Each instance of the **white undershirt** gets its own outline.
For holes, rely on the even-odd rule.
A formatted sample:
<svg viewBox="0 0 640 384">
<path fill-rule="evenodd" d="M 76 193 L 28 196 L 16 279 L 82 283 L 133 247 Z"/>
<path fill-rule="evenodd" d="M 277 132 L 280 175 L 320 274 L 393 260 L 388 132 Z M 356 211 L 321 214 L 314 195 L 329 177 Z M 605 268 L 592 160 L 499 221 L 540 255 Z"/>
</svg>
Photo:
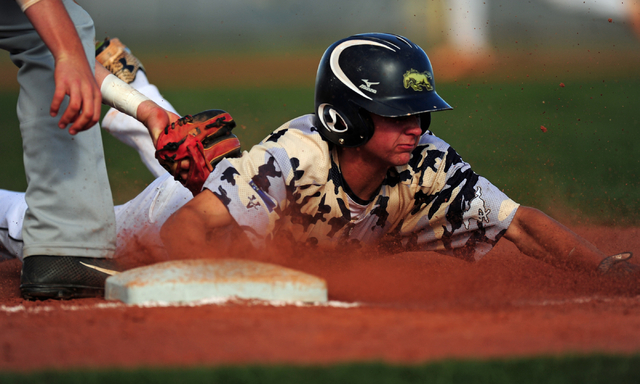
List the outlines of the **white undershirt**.
<svg viewBox="0 0 640 384">
<path fill-rule="evenodd" d="M 363 205 L 356 203 L 347 193 L 349 209 L 350 210 L 352 219 L 360 217 L 366 210 L 367 209 L 367 205 Z"/>
</svg>

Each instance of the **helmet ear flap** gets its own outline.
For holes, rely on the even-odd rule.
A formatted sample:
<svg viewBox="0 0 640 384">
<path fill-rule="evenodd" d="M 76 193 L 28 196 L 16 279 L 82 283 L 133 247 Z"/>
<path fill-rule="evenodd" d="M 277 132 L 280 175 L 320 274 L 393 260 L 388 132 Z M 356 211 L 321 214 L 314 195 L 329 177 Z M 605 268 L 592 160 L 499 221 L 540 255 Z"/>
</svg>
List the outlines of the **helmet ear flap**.
<svg viewBox="0 0 640 384">
<path fill-rule="evenodd" d="M 360 127 L 365 128 L 359 130 L 360 135 L 359 136 L 360 139 L 357 145 L 358 146 L 366 144 L 371 138 L 373 135 L 375 130 L 375 126 L 370 112 L 369 112 L 363 108 L 358 108 L 358 115 L 361 121 Z"/>
<path fill-rule="evenodd" d="M 430 112 L 426 112 L 419 115 L 420 119 L 420 126 L 423 134 L 428 131 L 428 129 L 431 123 L 431 114 Z"/>
</svg>

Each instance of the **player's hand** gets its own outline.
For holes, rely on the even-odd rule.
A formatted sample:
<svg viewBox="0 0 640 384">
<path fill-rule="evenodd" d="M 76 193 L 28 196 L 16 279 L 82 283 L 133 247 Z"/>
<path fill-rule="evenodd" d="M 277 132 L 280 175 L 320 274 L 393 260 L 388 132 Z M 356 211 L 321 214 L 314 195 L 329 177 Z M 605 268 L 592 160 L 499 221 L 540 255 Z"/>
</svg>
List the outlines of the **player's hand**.
<svg viewBox="0 0 640 384">
<path fill-rule="evenodd" d="M 54 76 L 56 85 L 53 100 L 50 109 L 51 116 L 57 116 L 61 105 L 66 95 L 69 95 L 69 103 L 59 122 L 59 127 L 63 129 L 72 124 L 69 128 L 69 134 L 74 135 L 81 131 L 91 128 L 98 122 L 101 114 L 101 93 L 93 74 L 90 69 L 83 56 L 80 61 L 70 57 L 65 56 L 57 59 Z"/>
<path fill-rule="evenodd" d="M 185 115 L 161 131 L 156 143 L 156 151 L 155 156 L 163 167 L 177 180 L 178 180 L 195 195 L 200 193 L 207 178 L 221 160 L 227 157 L 240 157 L 241 147 L 239 139 L 231 131 L 237 125 L 230 114 L 222 110 L 211 109 L 192 115 Z"/>
<path fill-rule="evenodd" d="M 180 118 L 180 116 L 164 109 L 151 100 L 147 100 L 140 104 L 137 111 L 137 119 L 144 124 L 148 129 L 154 145 L 155 146 L 161 132 L 166 127 Z M 181 169 L 177 171 L 178 175 L 182 182 L 186 181 L 190 165 L 189 160 L 182 160 L 177 166 Z"/>
<path fill-rule="evenodd" d="M 148 129 L 154 145 L 155 146 L 162 130 L 173 122 L 177 121 L 181 117 L 173 113 L 166 110 L 159 106 L 154 102 L 150 100 L 146 100 L 139 105 L 136 113 L 137 115 L 137 119 L 145 125 Z"/>
</svg>

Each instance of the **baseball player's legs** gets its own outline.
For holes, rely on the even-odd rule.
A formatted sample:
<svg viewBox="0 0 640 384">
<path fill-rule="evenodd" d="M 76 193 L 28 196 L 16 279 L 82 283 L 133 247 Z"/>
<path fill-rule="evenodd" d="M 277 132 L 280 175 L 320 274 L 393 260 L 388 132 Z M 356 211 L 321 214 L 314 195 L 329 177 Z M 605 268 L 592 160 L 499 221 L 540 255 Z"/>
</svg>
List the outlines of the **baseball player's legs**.
<svg viewBox="0 0 640 384">
<path fill-rule="evenodd" d="M 28 183 L 26 194 L 27 209 L 23 227 L 24 257 L 38 256 L 28 263 L 33 264 L 44 257 L 63 260 L 55 256 L 98 258 L 111 257 L 115 249 L 115 221 L 112 199 L 105 167 L 100 130 L 96 127 L 74 136 L 56 126 L 59 118 L 53 118 L 48 114 L 55 87 L 54 74 L 55 64 L 52 55 L 14 1 L 3 2 L 2 29 L 0 33 L 0 46 L 10 51 L 12 60 L 19 66 L 18 79 L 21 88 L 18 100 L 18 114 L 23 142 L 25 171 Z M 94 33 L 93 22 L 87 13 L 71 0 L 63 0 L 81 38 L 91 67 L 94 61 Z M 56 285 L 65 284 L 64 266 L 54 278 Z M 38 267 L 38 272 L 30 275 L 35 280 L 50 268 Z M 23 287 L 26 268 L 23 267 Z M 58 115 L 63 115 L 65 104 Z M 45 286 L 50 282 L 41 281 Z"/>
<path fill-rule="evenodd" d="M 67 255 L 93 257 L 110 257 L 115 249 L 115 223 L 112 198 L 108 181 L 100 132 L 97 127 L 73 136 L 57 127 L 58 118 L 52 118 L 48 112 L 55 88 L 53 57 L 35 32 L 19 36 L 28 49 L 12 56 L 14 61 L 19 60 L 22 64 L 18 74 L 21 90 L 18 101 L 18 108 L 24 151 L 24 160 L 28 183 L 26 198 L 28 206 L 24 227 L 24 256 L 37 255 Z M 94 33 L 92 20 L 82 9 L 71 1 L 64 2 L 85 46 L 90 66 L 93 67 L 93 45 Z"/>
<path fill-rule="evenodd" d="M 133 199 L 126 203 L 115 207 L 115 211 L 117 234 L 117 254 L 123 254 L 132 240 L 138 242 L 143 238 L 146 240 L 145 245 L 151 247 L 162 248 L 162 244 L 158 236 L 160 228 L 170 215 L 194 197 L 190 192 L 166 172 Z M 16 258 L 23 259 L 23 224 L 27 208 L 25 193 L 9 191 L 0 189 L 0 258 Z"/>
<path fill-rule="evenodd" d="M 449 21 L 452 32 L 449 34 L 449 38 L 456 49 L 467 54 L 474 52 L 487 50 L 490 46 L 489 37 L 490 39 L 487 23 L 488 6 L 484 3 L 467 0 L 448 0 L 452 10 L 446 13 L 451 17 Z"/>
</svg>

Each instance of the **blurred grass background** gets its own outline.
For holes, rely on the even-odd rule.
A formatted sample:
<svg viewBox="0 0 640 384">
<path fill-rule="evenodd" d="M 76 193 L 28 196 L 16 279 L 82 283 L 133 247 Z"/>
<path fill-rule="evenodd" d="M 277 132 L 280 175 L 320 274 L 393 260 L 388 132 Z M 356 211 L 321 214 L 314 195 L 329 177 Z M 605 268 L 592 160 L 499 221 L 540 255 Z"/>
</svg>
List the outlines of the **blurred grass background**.
<svg viewBox="0 0 640 384">
<path fill-rule="evenodd" d="M 640 126 L 637 112 L 640 78 L 624 71 L 546 76 L 520 70 L 502 78 L 494 72 L 479 76 L 443 81 L 437 84 L 438 93 L 453 106 L 454 110 L 434 114 L 431 128 L 434 133 L 449 142 L 478 173 L 488 178 L 516 201 L 542 209 L 557 218 L 575 225 L 640 225 L 640 196 L 639 192 L 640 158 L 636 155 L 640 138 Z M 300 79 L 304 87 L 283 80 L 284 86 L 265 84 L 256 86 L 207 83 L 206 87 L 179 88 L 167 73 L 159 77 L 160 90 L 181 114 L 196 113 L 205 109 L 220 108 L 231 112 L 238 124 L 236 132 L 246 150 L 287 120 L 313 111 L 313 69 Z M 106 159 L 115 202 L 122 203 L 133 197 L 153 179 L 134 151 L 103 132 Z M 17 118 L 15 114 L 16 90 L 2 90 L 0 94 L 0 112 L 3 117 L 0 147 L 6 165 L 0 175 L 0 188 L 23 191 L 26 187 Z M 147 57 L 149 77 L 153 80 L 155 72 L 163 74 L 162 66 Z"/>
</svg>

